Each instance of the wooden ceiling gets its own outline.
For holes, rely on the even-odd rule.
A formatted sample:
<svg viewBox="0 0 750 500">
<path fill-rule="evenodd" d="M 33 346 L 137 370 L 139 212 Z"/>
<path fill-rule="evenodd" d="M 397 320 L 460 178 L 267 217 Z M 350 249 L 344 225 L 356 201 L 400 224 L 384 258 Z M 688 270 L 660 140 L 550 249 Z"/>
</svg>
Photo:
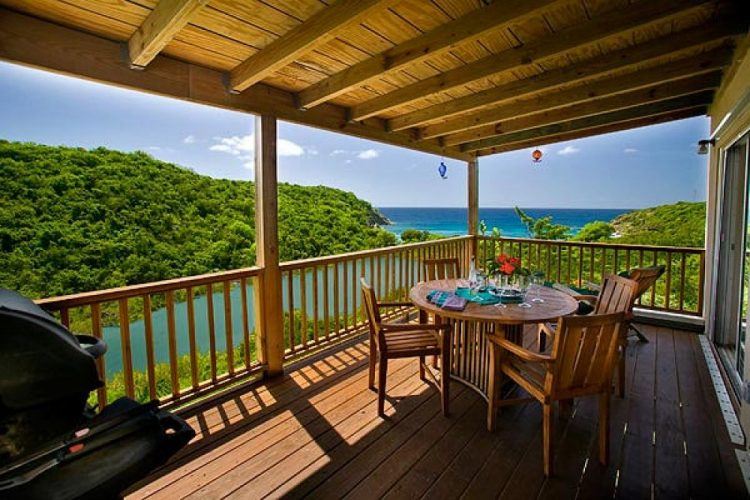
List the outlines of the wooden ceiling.
<svg viewBox="0 0 750 500">
<path fill-rule="evenodd" d="M 735 39 L 747 33 L 747 1 L 683 0 L 284 0 L 0 0 L 0 58 L 165 94 L 151 82 L 169 59 L 187 63 L 173 68 L 201 68 L 206 79 L 221 79 L 222 88 L 211 82 L 212 92 L 230 96 L 196 97 L 197 82 L 190 80 L 184 98 L 253 112 L 277 114 L 280 118 L 461 159 L 705 114 L 725 68 L 732 62 Z M 106 71 L 92 68 L 114 52 L 103 40 L 122 47 L 122 55 Z M 46 44 L 55 56 L 33 54 Z M 69 39 L 64 51 L 53 46 Z M 85 68 L 74 57 L 90 61 Z M 183 78 L 195 78 L 196 69 Z"/>
</svg>

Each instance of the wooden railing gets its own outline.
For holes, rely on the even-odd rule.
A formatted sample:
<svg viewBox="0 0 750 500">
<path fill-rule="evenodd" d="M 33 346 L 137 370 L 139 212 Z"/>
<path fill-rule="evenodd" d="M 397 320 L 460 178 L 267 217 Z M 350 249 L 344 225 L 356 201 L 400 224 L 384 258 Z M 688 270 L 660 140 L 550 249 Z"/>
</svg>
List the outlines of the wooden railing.
<svg viewBox="0 0 750 500">
<path fill-rule="evenodd" d="M 463 270 L 467 268 L 471 250 L 472 237 L 464 236 L 433 241 L 357 252 L 333 256 L 294 261 L 281 264 L 284 305 L 285 357 L 290 359 L 319 346 L 353 333 L 362 331 L 366 321 L 360 287 L 360 278 L 364 277 L 374 288 L 380 300 L 407 301 L 409 290 L 419 281 L 425 279 L 423 261 L 427 259 L 445 257 L 457 257 Z"/>
<path fill-rule="evenodd" d="M 41 305 L 77 333 L 88 333 L 106 340 L 111 351 L 97 363 L 101 375 L 108 383 L 97 392 L 96 401 L 102 407 L 119 396 L 128 396 L 143 401 L 156 398 L 166 405 L 185 404 L 204 394 L 264 371 L 264 341 L 256 333 L 257 282 L 263 269 L 249 268 L 40 300 Z M 664 264 L 668 270 L 640 305 L 645 308 L 696 315 L 702 314 L 704 253 L 702 249 L 639 246 L 573 242 L 467 236 L 281 263 L 281 274 L 284 358 L 287 362 L 365 330 L 366 324 L 359 282 L 363 276 L 372 284 L 381 300 L 405 301 L 413 284 L 425 279 L 423 261 L 430 258 L 457 257 L 465 275 L 475 244 L 479 266 L 501 251 L 520 257 L 525 267 L 543 271 L 549 280 L 580 286 L 601 281 L 602 276 L 641 265 Z"/>
<path fill-rule="evenodd" d="M 96 402 L 102 407 L 119 396 L 128 396 L 143 401 L 158 398 L 164 405 L 175 405 L 248 375 L 262 371 L 260 348 L 256 347 L 252 292 L 259 268 L 243 269 L 39 300 L 41 306 L 57 315 L 63 323 L 77 333 L 87 333 L 107 341 L 111 354 L 98 360 L 99 375 L 108 382 L 97 391 Z M 114 360 L 118 366 L 108 368 L 107 359 L 111 364 Z M 117 350 L 121 355 L 112 357 Z"/>
<path fill-rule="evenodd" d="M 264 370 L 261 339 L 256 336 L 256 287 L 261 268 L 248 268 L 39 300 L 40 305 L 57 315 L 63 323 L 77 333 L 88 333 L 106 340 L 111 352 L 97 362 L 100 376 L 108 382 L 97 393 L 96 401 L 101 408 L 121 395 L 144 401 L 157 398 L 166 406 L 186 403 L 206 393 Z M 289 361 L 312 350 L 362 331 L 365 324 L 359 281 L 363 276 L 373 285 L 382 299 L 406 300 L 410 288 L 424 277 L 423 258 L 457 256 L 464 269 L 470 257 L 472 238 L 465 236 L 434 241 L 282 263 L 283 316 L 285 337 L 285 359 Z"/>
<path fill-rule="evenodd" d="M 542 271 L 548 280 L 583 287 L 588 283 L 600 283 L 605 275 L 618 273 L 637 266 L 664 265 L 667 270 L 654 287 L 641 298 L 639 307 L 646 309 L 701 316 L 703 311 L 703 300 L 705 260 L 705 250 L 698 248 L 689 248 L 542 240 L 515 238 L 495 238 L 478 236 L 478 265 L 485 265 L 487 260 L 500 253 L 506 253 L 520 258 L 523 266 L 535 271 Z"/>
</svg>

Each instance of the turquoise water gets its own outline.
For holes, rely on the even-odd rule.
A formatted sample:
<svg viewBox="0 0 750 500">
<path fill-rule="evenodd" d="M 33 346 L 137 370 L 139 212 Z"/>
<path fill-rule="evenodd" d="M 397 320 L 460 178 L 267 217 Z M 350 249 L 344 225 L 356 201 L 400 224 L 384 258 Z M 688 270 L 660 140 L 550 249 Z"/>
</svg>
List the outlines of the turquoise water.
<svg viewBox="0 0 750 500">
<path fill-rule="evenodd" d="M 384 228 L 398 235 L 406 229 L 413 229 L 424 230 L 443 235 L 456 235 L 467 234 L 467 208 L 417 208 L 395 207 L 382 207 L 378 209 L 394 223 Z M 618 216 L 631 211 L 627 209 L 546 209 L 533 208 L 524 210 L 531 216 L 536 218 L 549 215 L 553 217 L 553 222 L 571 227 L 571 233 L 576 234 L 587 222 L 598 221 L 610 221 Z M 504 236 L 515 237 L 528 237 L 526 230 L 512 208 L 480 208 L 479 213 L 480 220 L 484 220 L 489 230 L 494 227 L 498 227 Z"/>
</svg>

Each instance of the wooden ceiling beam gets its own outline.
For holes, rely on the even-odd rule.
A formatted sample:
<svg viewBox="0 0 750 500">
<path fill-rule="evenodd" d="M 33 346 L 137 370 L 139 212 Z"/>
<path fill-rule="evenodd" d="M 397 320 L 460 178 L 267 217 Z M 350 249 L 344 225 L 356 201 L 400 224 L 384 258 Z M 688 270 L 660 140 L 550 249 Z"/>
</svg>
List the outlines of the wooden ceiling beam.
<svg viewBox="0 0 750 500">
<path fill-rule="evenodd" d="M 548 136 L 588 129 L 619 122 L 623 122 L 696 107 L 707 107 L 711 102 L 714 91 L 704 91 L 663 101 L 575 119 L 566 119 L 560 122 L 511 133 L 497 137 L 468 142 L 461 145 L 460 150 L 469 153 L 513 143 L 537 140 Z"/>
<path fill-rule="evenodd" d="M 140 26 L 133 34 L 128 41 L 128 51 L 130 63 L 132 68 L 140 69 L 147 66 L 188 22 L 202 8 L 207 4 L 209 0 L 160 0 Z"/>
<path fill-rule="evenodd" d="M 435 137 L 456 131 L 449 126 L 451 117 L 494 106 L 513 99 L 528 97 L 553 90 L 563 85 L 585 81 L 604 76 L 616 70 L 623 70 L 647 61 L 656 60 L 669 56 L 676 56 L 704 45 L 725 39 L 742 31 L 738 23 L 727 22 L 701 26 L 656 39 L 643 44 L 618 50 L 558 69 L 551 70 L 533 77 L 509 82 L 490 89 L 419 110 L 388 120 L 389 130 L 399 130 L 426 125 L 422 132 L 425 137 Z M 432 125 L 436 121 L 442 122 Z"/>
<path fill-rule="evenodd" d="M 293 95 L 289 92 L 262 84 L 256 85 L 241 94 L 227 93 L 223 72 L 159 55 L 142 71 L 132 71 L 122 63 L 122 45 L 114 41 L 0 7 L 0 60 L 125 88 L 241 112 L 274 116 L 279 119 L 354 136 L 465 161 L 472 157 L 453 148 L 443 148 L 435 141 L 422 143 L 411 133 L 388 133 L 382 120 L 371 120 L 353 123 L 347 120 L 347 108 L 327 103 L 308 111 L 301 111 L 295 107 Z"/>
<path fill-rule="evenodd" d="M 352 107 L 351 116 L 353 120 L 362 120 L 441 92 L 447 91 L 487 77 L 538 64 L 545 59 L 593 44 L 617 35 L 622 35 L 651 24 L 681 16 L 693 9 L 702 8 L 709 0 L 665 0 L 656 2 L 646 1 L 615 10 L 583 24 L 578 24 L 525 45 L 483 58 L 477 61 L 420 81 Z"/>
<path fill-rule="evenodd" d="M 537 139 L 516 142 L 475 152 L 475 156 L 485 156 L 523 149 L 537 147 L 555 143 L 617 132 L 641 127 L 654 125 L 693 117 L 705 115 L 707 111 L 707 106 L 696 106 L 696 107 L 640 118 L 569 132 L 552 135 Z"/>
<path fill-rule="evenodd" d="M 448 145 L 464 144 L 473 141 L 478 141 L 493 137 L 498 137 L 524 130 L 619 110 L 634 107 L 718 88 L 721 82 L 721 71 L 691 77 L 680 80 L 663 83 L 637 90 L 582 103 L 515 118 L 479 129 L 446 137 L 443 144 Z"/>
<path fill-rule="evenodd" d="M 594 106 L 604 98 L 645 89 L 644 96 L 649 92 L 658 93 L 658 88 L 668 92 L 670 82 L 678 82 L 683 79 L 717 72 L 730 63 L 731 53 L 728 49 L 718 49 L 702 55 L 672 62 L 641 71 L 635 72 L 529 99 L 512 102 L 443 124 L 440 130 L 454 130 L 458 131 L 443 137 L 443 144 L 454 145 L 479 138 L 497 135 L 514 121 L 522 120 L 529 115 L 535 116 L 543 112 L 548 113 L 558 108 L 568 109 L 571 105 L 590 105 Z M 436 137 L 434 127 L 430 133 L 425 133 L 421 137 L 427 140 Z"/>
<path fill-rule="evenodd" d="M 540 13 L 554 3 L 559 3 L 564 0 L 511 0 L 494 2 L 488 6 L 473 11 L 460 18 L 456 19 L 341 71 L 299 92 L 298 97 L 301 108 L 310 108 L 332 99 L 344 93 L 406 66 L 444 53 L 455 48 L 460 44 L 475 40 L 491 32 L 496 31 Z"/>
<path fill-rule="evenodd" d="M 306 53 L 331 41 L 341 29 L 361 22 L 374 12 L 386 9 L 395 4 L 399 0 L 338 0 L 332 5 L 320 11 L 296 27 L 241 63 L 230 72 L 229 85 L 235 91 L 242 91 L 255 84 L 282 68 L 288 65 Z"/>
</svg>

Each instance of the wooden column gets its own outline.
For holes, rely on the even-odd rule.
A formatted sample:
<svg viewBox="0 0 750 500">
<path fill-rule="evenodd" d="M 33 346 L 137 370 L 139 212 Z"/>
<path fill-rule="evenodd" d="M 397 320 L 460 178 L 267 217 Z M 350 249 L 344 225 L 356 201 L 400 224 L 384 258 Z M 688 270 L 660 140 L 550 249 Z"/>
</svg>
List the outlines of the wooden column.
<svg viewBox="0 0 750 500">
<path fill-rule="evenodd" d="M 277 152 L 277 122 L 275 117 L 264 115 L 256 117 L 255 132 L 255 190 L 256 234 L 256 264 L 263 269 L 254 288 L 255 296 L 257 342 L 259 361 L 267 365 L 267 375 L 272 376 L 282 374 L 284 351 L 281 275 L 279 264 L 278 231 Z"/>
<path fill-rule="evenodd" d="M 478 169 L 478 161 L 476 156 L 467 162 L 467 183 L 468 205 L 468 234 L 474 236 L 472 243 L 472 257 L 477 256 L 477 243 L 476 236 L 478 232 L 479 219 L 478 218 L 479 196 Z"/>
</svg>

